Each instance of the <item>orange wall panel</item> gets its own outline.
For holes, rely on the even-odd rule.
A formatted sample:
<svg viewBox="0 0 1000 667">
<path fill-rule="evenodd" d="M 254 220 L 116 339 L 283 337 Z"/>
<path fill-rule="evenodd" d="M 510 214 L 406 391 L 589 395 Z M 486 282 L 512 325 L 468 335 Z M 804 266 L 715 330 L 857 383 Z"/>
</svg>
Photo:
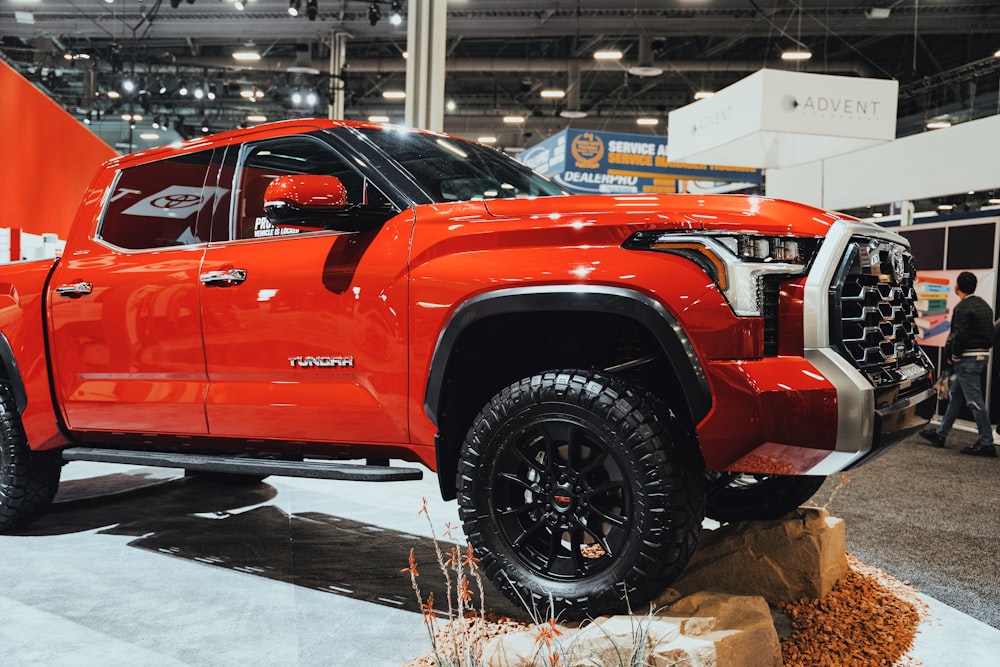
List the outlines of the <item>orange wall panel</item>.
<svg viewBox="0 0 1000 667">
<path fill-rule="evenodd" d="M 99 165 L 116 154 L 113 149 L 0 59 L 0 145 L 2 152 L 0 163 L 0 227 L 18 228 L 35 234 L 54 233 L 65 239 L 82 197 Z"/>
</svg>

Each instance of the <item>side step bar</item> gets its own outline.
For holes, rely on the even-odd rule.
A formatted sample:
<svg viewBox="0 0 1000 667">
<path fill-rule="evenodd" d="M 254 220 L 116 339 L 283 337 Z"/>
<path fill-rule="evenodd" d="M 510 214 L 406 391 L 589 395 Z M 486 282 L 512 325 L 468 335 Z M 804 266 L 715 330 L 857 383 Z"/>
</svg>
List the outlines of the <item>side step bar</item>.
<svg viewBox="0 0 1000 667">
<path fill-rule="evenodd" d="M 179 468 L 187 470 L 256 475 L 268 475 L 375 482 L 402 481 L 423 479 L 422 469 L 373 465 L 348 464 L 324 461 L 290 461 L 223 456 L 135 451 L 82 447 L 72 447 L 61 451 L 65 461 L 88 461 Z"/>
</svg>

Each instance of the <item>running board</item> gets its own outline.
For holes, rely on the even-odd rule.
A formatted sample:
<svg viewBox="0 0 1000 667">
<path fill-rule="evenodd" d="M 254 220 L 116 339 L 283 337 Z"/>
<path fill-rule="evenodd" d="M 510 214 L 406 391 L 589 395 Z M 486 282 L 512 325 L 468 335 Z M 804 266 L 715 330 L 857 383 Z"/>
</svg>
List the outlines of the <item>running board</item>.
<svg viewBox="0 0 1000 667">
<path fill-rule="evenodd" d="M 272 475 L 326 479 L 377 482 L 417 480 L 422 479 L 423 473 L 421 469 L 372 465 L 349 464 L 325 461 L 290 461 L 239 457 L 121 450 L 81 447 L 72 447 L 62 450 L 63 459 L 67 461 L 88 461 L 176 468 L 188 470 L 253 475 Z"/>
</svg>

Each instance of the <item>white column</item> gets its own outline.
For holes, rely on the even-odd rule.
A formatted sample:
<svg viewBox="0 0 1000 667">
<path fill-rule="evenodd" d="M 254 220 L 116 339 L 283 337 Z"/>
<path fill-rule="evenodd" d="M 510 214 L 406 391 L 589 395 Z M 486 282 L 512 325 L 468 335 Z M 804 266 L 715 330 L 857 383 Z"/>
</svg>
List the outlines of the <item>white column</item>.
<svg viewBox="0 0 1000 667">
<path fill-rule="evenodd" d="M 447 14 L 447 0 L 408 0 L 407 29 L 407 48 L 405 122 L 407 126 L 443 132 Z"/>
<path fill-rule="evenodd" d="M 346 59 L 346 43 L 351 34 L 344 32 L 334 32 L 331 37 L 330 50 L 330 85 L 331 99 L 328 108 L 328 119 L 343 119 L 345 106 L 345 84 L 342 77 Z"/>
</svg>

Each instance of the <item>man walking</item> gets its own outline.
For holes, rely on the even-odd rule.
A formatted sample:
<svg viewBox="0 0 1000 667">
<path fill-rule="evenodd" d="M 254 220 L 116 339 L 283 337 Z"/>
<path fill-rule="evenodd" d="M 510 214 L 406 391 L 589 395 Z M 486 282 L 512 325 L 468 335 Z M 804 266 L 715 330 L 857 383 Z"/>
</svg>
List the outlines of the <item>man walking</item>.
<svg viewBox="0 0 1000 667">
<path fill-rule="evenodd" d="M 956 281 L 956 293 L 961 300 L 953 312 L 950 332 L 944 348 L 944 364 L 953 366 L 954 374 L 949 404 L 942 420 L 936 430 L 929 428 L 920 432 L 920 436 L 937 447 L 945 447 L 946 437 L 958 415 L 963 403 L 967 405 L 973 414 L 978 430 L 977 444 L 960 450 L 962 454 L 990 457 L 996 457 L 987 409 L 981 386 L 981 376 L 988 363 L 994 331 L 992 309 L 984 300 L 974 294 L 977 286 L 977 279 L 974 274 L 966 271 L 959 274 Z"/>
</svg>

